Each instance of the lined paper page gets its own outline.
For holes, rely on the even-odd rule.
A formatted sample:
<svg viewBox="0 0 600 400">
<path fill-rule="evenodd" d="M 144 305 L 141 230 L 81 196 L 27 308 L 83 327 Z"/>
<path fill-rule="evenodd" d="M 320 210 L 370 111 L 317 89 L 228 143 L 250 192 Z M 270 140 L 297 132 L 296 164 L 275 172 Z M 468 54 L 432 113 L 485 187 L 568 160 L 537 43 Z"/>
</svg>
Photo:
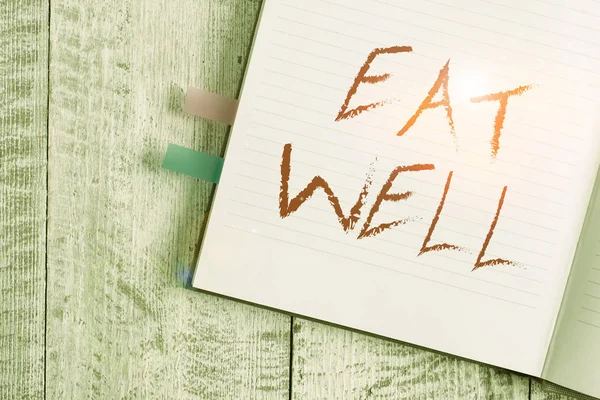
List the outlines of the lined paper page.
<svg viewBox="0 0 600 400">
<path fill-rule="evenodd" d="M 598 191 L 600 187 L 600 182 L 597 177 L 593 199 L 590 203 L 588 213 L 565 294 L 559 317 L 542 377 L 562 385 L 600 398 L 600 383 L 597 378 L 600 356 L 600 199 Z"/>
<path fill-rule="evenodd" d="M 223 170 L 194 280 L 195 287 L 532 374 L 540 374 L 598 163 L 597 91 L 600 84 L 600 60 L 599 9 L 594 1 L 542 2 L 464 0 L 460 1 L 324 0 L 266 0 Z"/>
</svg>

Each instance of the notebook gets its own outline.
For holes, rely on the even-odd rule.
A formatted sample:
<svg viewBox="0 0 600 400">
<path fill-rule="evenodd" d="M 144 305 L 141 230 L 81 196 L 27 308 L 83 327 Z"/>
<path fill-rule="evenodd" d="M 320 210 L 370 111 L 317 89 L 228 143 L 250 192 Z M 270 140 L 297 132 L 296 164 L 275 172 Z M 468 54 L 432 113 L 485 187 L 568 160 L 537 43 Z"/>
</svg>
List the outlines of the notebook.
<svg viewBox="0 0 600 400">
<path fill-rule="evenodd" d="M 436 350 L 549 380 L 563 386 L 600 398 L 600 204 L 595 182 L 600 160 L 600 3 L 595 0 L 303 0 L 265 0 L 240 98 L 193 283 L 199 289 Z"/>
</svg>

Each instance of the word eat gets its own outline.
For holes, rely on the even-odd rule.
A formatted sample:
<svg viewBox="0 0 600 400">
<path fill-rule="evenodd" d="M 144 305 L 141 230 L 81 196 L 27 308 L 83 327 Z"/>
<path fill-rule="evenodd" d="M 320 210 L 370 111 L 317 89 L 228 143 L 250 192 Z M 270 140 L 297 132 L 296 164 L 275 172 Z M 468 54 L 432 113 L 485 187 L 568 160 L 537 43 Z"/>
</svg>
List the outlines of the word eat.
<svg viewBox="0 0 600 400">
<path fill-rule="evenodd" d="M 302 204 L 312 197 L 316 190 L 320 188 L 325 192 L 344 231 L 348 233 L 354 229 L 361 216 L 361 210 L 364 205 L 372 183 L 372 168 L 367 174 L 365 183 L 347 217 L 342 210 L 339 200 L 325 179 L 318 175 L 314 177 L 307 186 L 291 199 L 289 192 L 289 182 L 291 170 L 291 162 L 292 144 L 284 144 L 281 166 L 281 180 L 279 198 L 279 212 L 281 218 L 286 218 L 299 209 Z M 435 170 L 434 164 L 415 164 L 406 166 L 398 166 L 391 173 L 379 192 L 359 233 L 357 239 L 374 237 L 390 228 L 410 222 L 411 218 L 401 219 L 372 226 L 372 221 L 384 201 L 395 202 L 406 200 L 412 196 L 414 192 L 393 193 L 389 192 L 395 180 L 401 173 Z M 450 171 L 436 212 L 420 250 L 418 257 L 430 251 L 453 250 L 468 251 L 464 248 L 453 244 L 444 243 L 432 245 L 429 244 L 445 204 L 446 197 L 450 187 L 453 171 Z M 500 196 L 496 213 L 474 265 L 473 270 L 483 267 L 503 264 L 518 265 L 514 262 L 500 258 L 484 260 L 486 250 L 491 240 L 500 215 L 507 189 L 505 185 Z"/>
<path fill-rule="evenodd" d="M 336 118 L 336 121 L 355 117 L 364 112 L 394 102 L 389 99 L 348 109 L 350 101 L 361 84 L 373 84 L 385 81 L 390 78 L 391 74 L 387 73 L 380 75 L 367 75 L 371 65 L 377 56 L 384 54 L 407 53 L 413 51 L 411 46 L 394 46 L 386 48 L 377 48 L 370 53 L 357 75 Z M 452 110 L 448 88 L 450 59 L 449 59 L 439 72 L 438 77 L 420 105 L 412 116 L 398 132 L 398 136 L 404 135 L 415 123 L 424 111 L 441 107 L 445 109 L 451 135 L 456 139 Z M 471 98 L 470 102 L 477 103 L 492 101 L 498 101 L 498 110 L 495 117 L 494 132 L 490 142 L 492 158 L 495 158 L 500 148 L 500 139 L 508 105 L 508 99 L 512 96 L 521 95 L 532 88 L 532 85 L 524 85 L 513 89 L 490 94 L 486 94 Z M 434 97 L 441 91 L 441 100 L 433 101 Z"/>
</svg>

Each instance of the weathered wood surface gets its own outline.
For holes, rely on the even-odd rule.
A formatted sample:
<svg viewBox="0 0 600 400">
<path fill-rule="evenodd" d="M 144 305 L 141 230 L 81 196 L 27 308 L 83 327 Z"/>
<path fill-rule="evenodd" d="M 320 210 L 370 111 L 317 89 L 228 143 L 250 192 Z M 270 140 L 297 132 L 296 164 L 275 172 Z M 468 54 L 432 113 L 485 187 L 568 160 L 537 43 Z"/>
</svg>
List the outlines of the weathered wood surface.
<svg viewBox="0 0 600 400">
<path fill-rule="evenodd" d="M 222 155 L 228 127 L 185 115 L 180 111 L 186 86 L 190 85 L 234 97 L 238 92 L 260 4 L 259 0 L 141 0 L 63 0 L 52 4 L 49 157 L 48 300 L 46 399 L 165 399 L 288 399 L 299 399 L 523 399 L 572 400 L 526 378 L 496 369 L 295 317 L 292 337 L 290 317 L 186 289 L 197 253 L 213 190 L 212 185 L 159 169 L 168 142 Z M 0 399 L 44 398 L 44 312 L 46 181 L 46 98 L 48 3 L 41 0 L 0 1 L 0 91 L 0 350 Z"/>
<path fill-rule="evenodd" d="M 53 2 L 51 18 L 51 60 L 48 267 L 47 399 L 288 399 L 290 317 L 185 289 L 198 252 L 198 246 L 214 186 L 163 170 L 159 167 L 169 142 L 212 153 L 223 153 L 228 127 L 184 115 L 181 109 L 185 89 L 189 84 L 233 97 L 238 94 L 260 2 L 245 0 L 103 0 L 65 0 Z"/>
<path fill-rule="evenodd" d="M 292 378 L 293 400 L 333 399 L 384 399 L 389 400 L 412 399 L 453 399 L 457 400 L 476 399 L 529 399 L 529 379 L 515 374 L 394 342 L 298 318 L 294 320 Z"/>
<path fill-rule="evenodd" d="M 536 379 L 532 379 L 531 392 L 531 400 L 594 400 L 594 398 L 563 388 L 548 382 L 541 382 Z"/>
<path fill-rule="evenodd" d="M 48 2 L 43 0 L 10 1 L 0 1 L 0 399 L 38 399 L 43 397 L 44 361 L 45 238 L 46 204 L 46 159 L 48 24 Z"/>
</svg>

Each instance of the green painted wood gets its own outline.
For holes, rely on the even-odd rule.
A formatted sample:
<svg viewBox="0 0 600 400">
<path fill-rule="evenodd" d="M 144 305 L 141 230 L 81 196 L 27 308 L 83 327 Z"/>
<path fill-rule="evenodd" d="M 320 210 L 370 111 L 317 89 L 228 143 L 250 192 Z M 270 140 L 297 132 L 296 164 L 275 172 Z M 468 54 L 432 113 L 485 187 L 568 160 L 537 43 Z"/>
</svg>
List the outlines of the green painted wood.
<svg viewBox="0 0 600 400">
<path fill-rule="evenodd" d="M 532 379 L 531 394 L 531 399 L 534 400 L 594 400 L 593 397 L 584 395 L 548 382 L 541 382 L 535 379 Z"/>
<path fill-rule="evenodd" d="M 215 185 L 162 170 L 161 163 L 169 142 L 212 154 L 223 156 L 228 127 L 185 115 L 181 111 L 185 88 L 193 86 L 236 97 L 240 86 L 260 2 L 247 0 L 103 0 L 65 0 L 53 2 L 51 25 L 51 61 L 48 270 L 47 399 L 288 399 L 290 319 L 284 315 L 185 289 L 193 268 Z"/>
<path fill-rule="evenodd" d="M 293 337 L 293 360 L 292 383 L 294 400 L 337 399 L 377 399 L 381 400 L 452 399 L 458 400 L 477 399 L 529 399 L 529 378 L 452 357 L 438 354 L 406 345 L 298 318 L 294 320 Z"/>
<path fill-rule="evenodd" d="M 48 2 L 44 0 L 24 0 L 20 1 L 0 1 L 0 399 L 38 399 L 43 397 L 44 371 L 45 234 L 46 206 L 46 159 L 48 24 Z"/>
</svg>

